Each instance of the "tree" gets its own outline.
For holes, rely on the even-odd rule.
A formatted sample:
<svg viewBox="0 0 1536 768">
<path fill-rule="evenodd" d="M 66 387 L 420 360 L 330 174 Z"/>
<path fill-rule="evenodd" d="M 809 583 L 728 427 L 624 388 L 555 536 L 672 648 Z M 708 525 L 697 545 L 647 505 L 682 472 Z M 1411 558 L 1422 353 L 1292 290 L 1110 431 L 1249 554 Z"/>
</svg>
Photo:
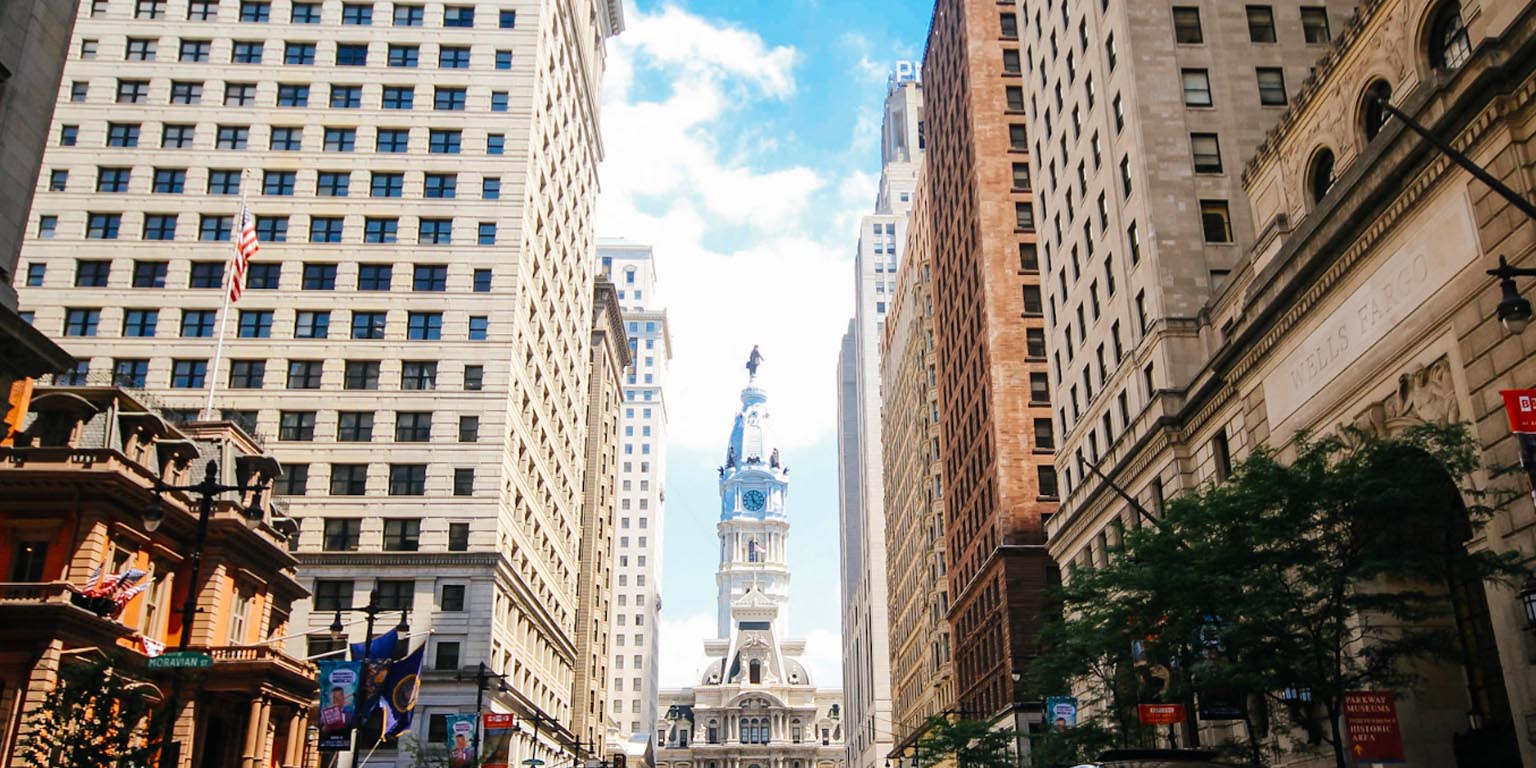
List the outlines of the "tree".
<svg viewBox="0 0 1536 768">
<path fill-rule="evenodd" d="M 1126 727 L 1128 703 L 1146 698 L 1137 670 L 1167 670 L 1166 700 L 1191 701 L 1218 687 L 1248 701 L 1245 753 L 1254 765 L 1264 761 L 1256 723 L 1285 690 L 1309 692 L 1310 707 L 1282 706 L 1292 723 L 1307 730 L 1310 744 L 1326 743 L 1338 768 L 1348 768 L 1341 718 L 1346 691 L 1413 685 L 1418 661 L 1455 659 L 1459 648 L 1449 593 L 1459 586 L 1481 588 L 1481 581 L 1509 583 L 1525 575 L 1514 553 L 1468 552 L 1464 544 L 1492 513 L 1483 493 L 1467 485 L 1479 465 L 1477 444 L 1466 427 L 1424 424 L 1389 439 L 1351 430 L 1330 438 L 1296 437 L 1293 460 L 1285 464 L 1272 449 L 1258 448 L 1224 482 L 1211 484 L 1171 501 L 1156 524 L 1127 531 L 1104 568 L 1073 571 L 1062 590 L 1062 614 L 1041 637 L 1047 642 L 1035 671 L 1037 685 L 1087 687 L 1100 693 L 1110 726 Z"/>
<path fill-rule="evenodd" d="M 153 706 L 146 684 L 135 682 L 119 673 L 117 659 L 107 658 L 99 661 L 61 664 L 58 684 L 48 692 L 39 706 L 25 716 L 25 732 L 21 738 L 17 754 L 25 763 L 53 768 L 123 768 L 148 765 L 156 749 L 142 726 L 148 725 Z"/>
<path fill-rule="evenodd" d="M 955 718 L 945 714 L 929 717 L 918 743 L 918 765 L 931 765 L 951 759 L 958 768 L 1015 768 L 1013 749 L 1015 735 L 1012 729 L 993 730 L 987 721 Z"/>
</svg>

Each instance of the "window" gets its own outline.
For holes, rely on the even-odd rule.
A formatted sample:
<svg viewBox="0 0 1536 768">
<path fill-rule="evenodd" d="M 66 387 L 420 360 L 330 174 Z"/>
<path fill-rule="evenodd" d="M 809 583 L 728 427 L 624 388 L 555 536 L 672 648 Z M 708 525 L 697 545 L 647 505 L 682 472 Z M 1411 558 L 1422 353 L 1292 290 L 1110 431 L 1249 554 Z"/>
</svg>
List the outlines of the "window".
<svg viewBox="0 0 1536 768">
<path fill-rule="evenodd" d="M 1018 23 L 1016 14 L 1012 13 L 999 13 L 1000 33 L 1001 37 L 1007 39 L 1018 39 Z"/>
<path fill-rule="evenodd" d="M 338 128 L 326 127 L 324 133 L 324 150 L 328 152 L 351 152 L 355 150 L 356 136 L 356 130 L 352 128 Z"/>
<path fill-rule="evenodd" d="M 444 27 L 474 27 L 475 10 L 473 6 L 447 6 L 444 10 Z"/>
<path fill-rule="evenodd" d="M 46 239 L 52 239 L 56 236 L 58 219 L 56 215 L 41 215 L 38 220 L 37 238 Z"/>
<path fill-rule="evenodd" d="M 239 150 L 248 148 L 249 128 L 245 126 L 217 126 L 216 149 Z"/>
<path fill-rule="evenodd" d="M 204 241 L 217 242 L 230 241 L 233 224 L 233 216 L 210 215 L 200 215 L 199 234 L 199 240 Z"/>
<path fill-rule="evenodd" d="M 360 85 L 331 85 L 329 105 L 332 109 L 355 109 L 360 108 L 362 90 Z"/>
<path fill-rule="evenodd" d="M 1180 7 L 1176 6 L 1172 10 L 1176 44 L 1203 44 L 1203 35 L 1200 16 L 1199 7 Z"/>
<path fill-rule="evenodd" d="M 132 284 L 134 288 L 164 288 L 169 263 L 162 261 L 134 261 Z"/>
<path fill-rule="evenodd" d="M 1191 134 L 1191 141 L 1194 169 L 1196 173 L 1221 173 L 1223 169 L 1217 134 L 1201 133 Z"/>
<path fill-rule="evenodd" d="M 323 549 L 329 551 L 356 551 L 359 544 L 361 521 L 355 518 L 326 518 L 324 522 L 323 537 Z"/>
<path fill-rule="evenodd" d="M 322 11 L 321 4 L 317 2 L 294 2 L 292 6 L 291 23 L 296 24 L 317 24 L 321 22 L 321 15 Z"/>
<path fill-rule="evenodd" d="M 492 270 L 488 269 L 475 269 L 473 276 L 473 292 L 490 292 L 491 288 L 492 274 Z"/>
<path fill-rule="evenodd" d="M 302 290 L 335 290 L 336 264 L 316 264 L 306 263 L 303 268 Z"/>
<path fill-rule="evenodd" d="M 441 265 L 416 265 L 414 269 L 413 286 L 413 291 L 429 291 L 438 292 L 446 290 L 447 266 Z"/>
<path fill-rule="evenodd" d="M 1033 315 L 1037 316 L 1043 314 L 1043 304 L 1040 286 L 1027 284 L 1022 287 L 1022 291 L 1024 311 L 1025 315 Z"/>
<path fill-rule="evenodd" d="M 108 168 L 104 167 L 98 169 L 97 192 L 128 192 L 128 186 L 131 176 L 131 168 Z M 61 190 L 63 185 L 59 184 Z"/>
<path fill-rule="evenodd" d="M 402 365 L 401 384 L 401 390 L 419 391 L 432 390 L 436 389 L 437 365 L 436 361 L 404 361 Z"/>
<path fill-rule="evenodd" d="M 1463 66 L 1470 56 L 1470 41 L 1461 12 L 1460 2 L 1456 0 L 1446 0 L 1438 10 L 1430 27 L 1430 49 L 1429 54 L 1432 65 L 1438 68 L 1455 69 Z"/>
<path fill-rule="evenodd" d="M 323 372 L 323 361 L 294 360 L 289 362 L 287 377 L 287 389 L 319 389 Z"/>
<path fill-rule="evenodd" d="M 469 321 L 468 340 L 486 340 L 488 337 L 488 318 L 484 316 L 470 316 Z"/>
<path fill-rule="evenodd" d="M 429 198 L 456 198 L 456 174 L 424 174 L 424 197 Z"/>
<path fill-rule="evenodd" d="M 1025 232 L 1033 232 L 1035 229 L 1035 223 L 1033 213 L 1032 204 L 1028 202 L 1015 202 L 1016 223 L 1016 231 Z"/>
<path fill-rule="evenodd" d="M 263 63 L 264 41 L 234 41 L 232 49 L 232 63 L 256 64 Z"/>
<path fill-rule="evenodd" d="M 441 340 L 442 312 L 409 312 L 408 317 L 407 338 L 411 340 Z"/>
<path fill-rule="evenodd" d="M 296 172 L 290 171 L 264 171 L 262 194 L 272 196 L 293 196 L 296 183 Z"/>
<path fill-rule="evenodd" d="M 510 70 L 512 67 L 512 51 L 508 50 L 497 50 L 495 53 L 495 69 L 500 70 Z"/>
<path fill-rule="evenodd" d="M 1232 468 L 1230 448 L 1225 429 L 1218 431 L 1211 440 L 1215 474 L 1218 482 L 1223 482 L 1230 476 Z"/>
<path fill-rule="evenodd" d="M 103 287 L 107 286 L 110 270 L 110 262 L 102 260 L 81 260 L 76 263 L 75 285 L 79 287 Z"/>
<path fill-rule="evenodd" d="M 266 360 L 232 360 L 229 378 L 229 384 L 230 388 L 251 389 L 259 389 L 263 387 L 266 368 Z"/>
<path fill-rule="evenodd" d="M 1040 496 L 1046 498 L 1054 498 L 1058 496 L 1057 475 L 1053 466 L 1041 465 L 1037 467 L 1037 477 Z"/>
<path fill-rule="evenodd" d="M 487 155 L 500 155 L 504 153 L 504 134 L 499 134 L 493 133 L 487 135 Z"/>
<path fill-rule="evenodd" d="M 1123 157 L 1120 166 L 1120 172 L 1124 197 L 1129 198 L 1133 192 L 1133 180 L 1128 157 Z"/>
<path fill-rule="evenodd" d="M 1139 232 L 1136 223 L 1132 222 L 1127 228 L 1127 239 L 1131 260 L 1133 265 L 1139 263 L 1140 253 L 1140 249 Z"/>
<path fill-rule="evenodd" d="M 279 440 L 290 441 L 312 441 L 314 437 L 316 414 L 312 411 L 281 411 L 279 425 Z"/>
<path fill-rule="evenodd" d="M 371 291 L 389 291 L 392 280 L 392 265 L 386 264 L 363 264 L 359 266 L 358 290 Z"/>
<path fill-rule="evenodd" d="M 238 338 L 270 338 L 274 314 L 272 310 L 240 310 L 238 324 Z"/>
<path fill-rule="evenodd" d="M 183 310 L 180 335 L 189 338 L 212 337 L 216 317 L 216 311 L 212 310 Z"/>
<path fill-rule="evenodd" d="M 255 228 L 258 239 L 262 242 L 286 242 L 289 220 L 288 216 L 257 216 L 255 224 Z M 280 264 L 262 265 L 279 268 Z M 275 282 L 271 287 L 276 288 Z"/>
<path fill-rule="evenodd" d="M 109 123 L 108 128 L 107 146 L 129 148 L 138 146 L 138 142 L 140 130 L 140 125 L 136 123 L 130 124 Z M 72 146 L 74 133 L 70 132 L 62 135 L 70 137 L 70 141 L 62 142 L 67 146 Z M 72 126 L 65 126 L 64 129 L 72 129 Z"/>
<path fill-rule="evenodd" d="M 504 29 L 513 29 L 516 25 L 516 11 L 503 9 L 499 13 L 499 28 Z"/>
<path fill-rule="evenodd" d="M 210 170 L 207 188 L 208 194 L 223 195 L 239 195 L 241 183 L 241 170 Z"/>
<path fill-rule="evenodd" d="M 354 311 L 351 316 L 352 322 L 351 339 L 376 340 L 384 339 L 386 335 L 387 314 L 383 312 Z"/>
<path fill-rule="evenodd" d="M 256 92 L 256 85 L 251 83 L 226 83 L 224 101 L 224 106 L 250 106 L 255 104 Z"/>
<path fill-rule="evenodd" d="M 343 4 L 342 24 L 347 25 L 372 25 L 373 8 L 371 4 L 349 4 Z"/>
<path fill-rule="evenodd" d="M 330 486 L 329 494 L 339 496 L 360 496 L 366 494 L 367 486 L 367 464 L 331 464 Z"/>
<path fill-rule="evenodd" d="M 1324 148 L 1314 156 L 1309 169 L 1309 189 L 1313 203 L 1320 202 L 1325 198 L 1335 179 L 1335 162 L 1334 155 L 1331 150 Z"/>
<path fill-rule="evenodd" d="M 382 128 L 377 131 L 376 151 L 382 153 L 406 153 L 409 148 L 409 129 L 386 129 Z"/>
<path fill-rule="evenodd" d="M 154 40 L 129 38 L 126 43 L 125 50 L 125 59 L 132 61 L 154 61 L 156 57 L 156 45 Z"/>
<path fill-rule="evenodd" d="M 393 243 L 398 241 L 398 218 L 366 218 L 364 242 L 376 244 Z"/>
<path fill-rule="evenodd" d="M 425 496 L 426 464 L 391 464 L 389 470 L 389 495 Z"/>
<path fill-rule="evenodd" d="M 87 101 L 89 88 L 88 82 L 84 81 L 73 81 L 71 85 L 70 101 L 74 103 L 81 103 Z"/>
<path fill-rule="evenodd" d="M 1287 103 L 1287 99 L 1283 71 L 1279 68 L 1257 68 L 1256 71 L 1260 103 L 1267 106 L 1282 106 Z"/>
<path fill-rule="evenodd" d="M 1312 7 L 1304 6 L 1299 9 L 1305 42 L 1309 44 L 1325 44 L 1331 42 L 1331 34 L 1326 7 Z"/>
<path fill-rule="evenodd" d="M 319 243 L 337 243 L 342 241 L 343 227 L 343 219 L 339 217 L 310 217 L 310 242 Z"/>
<path fill-rule="evenodd" d="M 429 153 L 438 154 L 456 154 L 460 153 L 462 141 L 462 131 L 454 130 L 430 130 L 429 135 Z M 500 152 L 493 152 L 489 154 L 500 154 Z"/>
<path fill-rule="evenodd" d="M 121 214 L 111 213 L 88 213 L 86 237 L 90 239 L 117 239 L 121 223 Z"/>
<path fill-rule="evenodd" d="M 317 579 L 314 583 L 314 607 L 316 611 L 325 612 L 331 612 L 339 610 L 348 610 L 352 608 L 353 598 L 354 582 L 350 580 L 327 580 Z"/>
<path fill-rule="evenodd" d="M 276 493 L 284 495 L 303 495 L 307 494 L 307 488 L 310 468 L 308 464 L 301 464 L 285 463 L 282 468 L 283 472 L 277 483 Z"/>
<path fill-rule="evenodd" d="M 449 540 L 448 547 L 449 551 L 468 551 L 469 523 L 449 523 Z"/>
<path fill-rule="evenodd" d="M 1183 69 L 1182 78 L 1185 105 L 1193 107 L 1209 107 L 1213 105 L 1213 101 L 1207 69 Z"/>
<path fill-rule="evenodd" d="M 287 42 L 285 48 L 284 63 L 290 65 L 314 65 L 316 56 L 316 44 L 304 42 Z"/>
<path fill-rule="evenodd" d="M 1232 242 L 1232 234 L 1229 210 L 1227 201 L 1221 200 L 1200 200 L 1202 226 L 1205 242 L 1212 243 L 1225 243 Z"/>
<path fill-rule="evenodd" d="M 175 388 L 202 389 L 205 385 L 207 363 L 206 360 L 173 360 L 171 386 Z"/>
<path fill-rule="evenodd" d="M 68 309 L 66 312 L 64 328 L 63 332 L 65 336 L 84 337 L 96 337 L 100 316 L 100 309 Z"/>
<path fill-rule="evenodd" d="M 1024 99 L 1022 87 L 1016 86 L 1005 86 L 1006 109 L 1013 112 L 1022 112 L 1024 109 Z"/>
<path fill-rule="evenodd" d="M 270 21 L 270 3 L 263 0 L 241 0 L 239 7 L 239 18 L 240 22 L 259 23 L 265 23 Z"/>
<path fill-rule="evenodd" d="M 165 18 L 166 4 L 165 0 L 136 0 L 134 14 L 136 18 L 155 19 Z"/>
<path fill-rule="evenodd" d="M 1053 424 L 1051 418 L 1035 418 L 1034 423 L 1034 448 L 1039 451 L 1051 451 L 1055 449 Z"/>
<path fill-rule="evenodd" d="M 432 414 L 431 412 L 397 412 L 395 438 L 396 442 L 430 442 Z"/>
<path fill-rule="evenodd" d="M 113 384 L 117 386 L 144 388 L 147 384 L 147 378 L 149 361 L 145 359 L 120 359 L 114 362 L 113 375 Z"/>
<path fill-rule="evenodd" d="M 455 468 L 454 475 L 453 496 L 472 496 L 474 484 L 474 468 Z"/>
<path fill-rule="evenodd" d="M 328 337 L 328 332 L 330 317 L 330 311 L 298 311 L 295 315 L 295 329 L 294 334 L 295 338 L 305 338 L 324 339 Z"/>
<path fill-rule="evenodd" d="M 464 389 L 468 391 L 482 391 L 483 385 L 484 367 L 480 365 L 466 365 L 464 373 Z"/>
<path fill-rule="evenodd" d="M 494 245 L 496 241 L 496 237 L 497 225 L 493 222 L 480 222 L 478 226 L 478 245 Z"/>
<path fill-rule="evenodd" d="M 435 219 L 421 218 L 419 222 L 418 242 L 425 244 L 452 244 L 452 219 Z"/>
<path fill-rule="evenodd" d="M 424 21 L 424 6 L 418 5 L 409 5 L 397 3 L 393 5 L 393 26 L 422 26 Z"/>
<path fill-rule="evenodd" d="M 1274 19 L 1273 6 L 1265 5 L 1247 5 L 1246 10 L 1248 31 L 1251 43 L 1273 43 L 1277 41 Z"/>
<path fill-rule="evenodd" d="M 414 105 L 414 86 L 383 86 L 381 105 L 383 109 L 402 110 L 411 110 Z"/>
<path fill-rule="evenodd" d="M 439 68 L 458 69 L 470 68 L 471 52 L 470 47 L 453 46 L 441 46 L 439 50 Z"/>
<path fill-rule="evenodd" d="M 376 361 L 346 361 L 344 373 L 343 388 L 349 390 L 377 390 L 379 384 L 380 364 Z"/>
<path fill-rule="evenodd" d="M 459 87 L 445 87 L 439 86 L 434 88 L 434 109 L 441 111 L 461 111 L 465 109 L 466 103 L 466 89 Z"/>
<path fill-rule="evenodd" d="M 350 184 L 350 172 L 340 171 L 319 171 L 317 175 L 317 195 L 322 196 L 343 197 L 348 196 Z"/>
<path fill-rule="evenodd" d="M 459 417 L 458 437 L 458 441 L 462 443 L 472 443 L 477 442 L 478 438 L 479 424 L 479 416 L 467 415 Z"/>
<path fill-rule="evenodd" d="M 1362 107 L 1362 127 L 1367 141 L 1373 140 L 1379 133 L 1386 118 L 1386 113 L 1382 103 L 1389 102 L 1392 94 L 1391 86 L 1384 80 L 1377 80 L 1368 87 Z"/>
<path fill-rule="evenodd" d="M 368 47 L 366 43 L 338 43 L 335 62 L 337 66 L 367 66 Z"/>
<path fill-rule="evenodd" d="M 372 440 L 374 423 L 374 412 L 339 412 L 338 417 L 338 424 L 337 441 L 342 442 L 368 442 Z"/>
<path fill-rule="evenodd" d="M 302 141 L 303 127 L 273 127 L 271 135 L 270 148 L 277 151 L 298 151 L 302 149 Z"/>
<path fill-rule="evenodd" d="M 98 41 L 95 39 L 83 39 L 80 44 L 79 53 L 79 57 L 83 60 L 95 60 L 98 50 Z"/>
<path fill-rule="evenodd" d="M 1019 51 L 1015 49 L 1005 49 L 1003 52 L 1003 71 L 1005 74 L 1018 75 L 1022 73 L 1022 66 Z"/>
</svg>

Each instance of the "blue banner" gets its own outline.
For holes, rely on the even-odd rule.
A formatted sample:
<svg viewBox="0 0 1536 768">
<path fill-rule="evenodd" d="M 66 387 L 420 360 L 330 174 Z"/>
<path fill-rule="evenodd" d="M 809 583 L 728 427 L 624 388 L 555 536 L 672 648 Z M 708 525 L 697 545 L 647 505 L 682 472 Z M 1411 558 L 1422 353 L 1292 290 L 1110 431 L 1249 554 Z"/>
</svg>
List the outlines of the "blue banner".
<svg viewBox="0 0 1536 768">
<path fill-rule="evenodd" d="M 393 664 L 384 683 L 382 697 L 385 708 L 385 734 L 392 737 L 410 729 L 420 687 L 420 674 L 422 669 L 426 642 L 404 659 Z"/>
</svg>

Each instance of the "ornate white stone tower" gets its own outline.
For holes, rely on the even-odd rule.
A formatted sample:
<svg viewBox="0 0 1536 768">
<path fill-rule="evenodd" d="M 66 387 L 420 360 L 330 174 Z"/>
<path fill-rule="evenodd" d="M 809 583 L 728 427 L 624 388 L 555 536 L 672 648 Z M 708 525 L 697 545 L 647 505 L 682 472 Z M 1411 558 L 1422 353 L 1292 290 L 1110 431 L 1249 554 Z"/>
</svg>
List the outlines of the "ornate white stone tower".
<svg viewBox="0 0 1536 768">
<path fill-rule="evenodd" d="M 767 395 L 756 383 L 756 372 L 764 359 L 755 346 L 748 362 L 749 381 L 741 393 L 741 408 L 736 415 L 723 465 L 718 468 L 721 514 L 717 529 L 720 541 L 720 561 L 717 573 L 718 638 L 725 639 L 731 637 L 731 605 L 752 586 L 777 604 L 778 610 L 772 620 L 775 636 L 787 638 L 789 577 L 786 548 L 789 525 L 787 511 L 788 472 L 771 437 Z"/>
</svg>

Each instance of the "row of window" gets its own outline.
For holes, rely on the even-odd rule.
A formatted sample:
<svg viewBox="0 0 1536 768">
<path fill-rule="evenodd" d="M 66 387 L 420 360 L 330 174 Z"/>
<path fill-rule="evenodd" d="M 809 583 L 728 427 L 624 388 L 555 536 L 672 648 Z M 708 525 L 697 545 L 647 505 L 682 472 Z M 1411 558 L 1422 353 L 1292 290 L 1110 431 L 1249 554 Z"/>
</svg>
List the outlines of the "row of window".
<svg viewBox="0 0 1536 768">
<path fill-rule="evenodd" d="M 429 391 L 438 389 L 439 367 L 437 361 L 402 361 L 398 388 L 403 391 Z M 380 390 L 381 361 L 346 360 L 344 364 L 343 390 Z M 116 385 L 143 389 L 147 386 L 150 360 L 137 358 L 120 358 L 113 361 L 113 381 Z M 231 361 L 229 381 L 232 388 L 251 388 L 261 386 L 264 382 L 267 360 L 236 359 Z M 295 389 L 316 389 L 320 387 L 324 370 L 324 361 L 290 361 L 287 374 L 288 387 Z M 89 360 L 81 360 L 72 371 L 56 375 L 55 382 L 64 385 L 83 385 L 89 381 Z M 463 370 L 462 387 L 465 391 L 481 391 L 484 385 L 484 365 L 466 365 Z M 177 363 L 192 363 L 197 361 L 173 361 L 173 379 L 179 371 L 190 379 L 206 376 L 206 368 L 187 367 L 178 369 Z M 461 439 L 465 425 L 461 423 Z"/>
<path fill-rule="evenodd" d="M 1187 45 L 1200 45 L 1205 43 L 1200 8 L 1192 6 L 1174 6 L 1172 10 L 1175 43 Z M 1274 8 L 1269 5 L 1246 5 L 1245 10 L 1250 43 L 1278 43 Z M 1304 41 L 1309 44 L 1328 44 L 1331 40 L 1331 32 L 1326 8 L 1318 6 L 1302 6 L 1299 10 L 1299 18 Z"/>
<path fill-rule="evenodd" d="M 324 518 L 323 523 L 322 549 L 329 551 L 357 551 L 359 547 L 362 520 L 355 518 Z M 386 551 L 419 551 L 420 545 L 421 519 L 417 518 L 385 519 L 383 525 L 382 547 Z M 449 523 L 448 536 L 448 551 L 468 551 L 469 523 Z M 443 610 L 462 610 L 463 594 L 461 586 L 454 596 L 458 599 L 443 599 Z M 449 596 L 449 591 L 445 590 L 445 598 Z"/>
<path fill-rule="evenodd" d="M 321 43 L 309 41 L 284 41 L 283 46 L 283 65 L 316 66 Z M 176 43 L 177 61 L 183 63 L 211 63 L 214 40 L 183 38 Z M 124 60 L 150 63 L 159 60 L 160 38 L 129 38 L 124 43 Z M 437 66 L 441 69 L 469 69 L 472 65 L 472 47 L 439 44 Z M 417 44 L 387 44 L 386 62 L 389 67 L 411 68 L 420 67 L 421 46 Z M 231 41 L 231 63 L 261 63 L 265 55 L 266 41 Z M 334 62 L 339 66 L 366 65 L 368 43 L 337 43 Z M 82 40 L 80 50 L 81 59 L 92 60 L 97 59 L 100 48 L 99 39 L 87 38 Z M 494 58 L 496 70 L 511 70 L 513 54 L 511 49 L 497 49 Z M 77 80 L 71 87 L 82 86 L 86 84 Z M 119 94 L 123 83 L 136 81 L 119 80 Z"/>
<path fill-rule="evenodd" d="M 427 5 L 418 3 L 391 3 L 389 17 L 395 27 L 421 27 L 425 25 Z M 240 0 L 230 4 L 236 7 L 236 19 L 243 23 L 272 23 L 272 2 L 268 0 Z M 476 24 L 476 5 L 443 5 L 441 25 L 446 28 L 473 28 Z M 373 26 L 377 3 L 350 3 L 342 3 L 340 23 L 344 25 Z M 294 24 L 323 24 L 323 2 L 292 2 L 288 22 Z M 188 0 L 185 19 L 199 21 L 219 21 L 220 0 Z M 134 19 L 167 19 L 168 0 L 132 0 Z M 498 9 L 496 18 L 498 29 L 516 29 L 517 11 L 512 9 Z M 90 18 L 104 18 L 110 14 L 111 0 L 90 0 Z"/>
<path fill-rule="evenodd" d="M 348 170 L 318 170 L 315 176 L 315 195 L 327 197 L 350 197 L 352 189 L 352 172 Z M 406 174 L 400 171 L 372 171 L 369 175 L 368 196 L 375 198 L 402 198 L 405 192 Z M 459 175 L 455 173 L 423 173 L 421 183 L 421 197 L 428 199 L 455 199 L 459 192 Z M 101 166 L 96 169 L 95 192 L 122 193 L 131 191 L 134 168 Z M 209 169 L 205 189 L 209 195 L 235 196 L 242 194 L 243 172 L 237 169 Z M 184 194 L 187 190 L 188 168 L 156 168 L 152 172 L 150 191 L 155 194 Z M 298 171 L 266 170 L 262 174 L 261 192 L 262 196 L 295 196 L 298 186 Z M 480 200 L 501 199 L 501 177 L 481 176 Z M 48 177 L 48 191 L 53 192 L 68 192 L 70 170 L 52 169 Z"/>
<path fill-rule="evenodd" d="M 346 240 L 345 217 L 309 216 L 307 241 L 311 243 L 340 243 Z M 361 243 L 386 244 L 398 243 L 400 219 L 396 217 L 364 217 Z M 416 244 L 453 245 L 453 218 L 423 218 L 417 220 Z M 123 214 L 91 212 L 86 215 L 85 239 L 108 240 L 120 239 Z M 177 239 L 179 213 L 146 213 L 140 239 L 158 241 Z M 223 242 L 232 239 L 234 215 L 200 214 L 196 240 L 208 242 Z M 255 223 L 257 239 L 265 243 L 288 242 L 290 216 L 258 216 Z M 493 222 L 477 222 L 475 245 L 487 246 L 497 244 L 497 224 Z M 39 239 L 55 239 L 58 233 L 58 215 L 40 215 L 36 235 Z"/>
<path fill-rule="evenodd" d="M 215 125 L 215 139 L 213 148 L 221 150 L 250 150 L 251 125 Z M 456 129 L 428 129 L 428 154 L 462 154 L 464 146 L 464 131 Z M 377 128 L 375 139 L 375 153 L 394 154 L 410 152 L 410 128 Z M 108 123 L 104 146 L 115 148 L 135 148 L 140 146 L 142 123 Z M 161 124 L 160 147 L 177 149 L 194 148 L 196 140 L 196 124 Z M 304 126 L 272 126 L 268 148 L 273 151 L 304 151 Z M 322 149 L 328 152 L 354 152 L 357 148 L 357 129 L 352 127 L 324 127 Z M 487 133 L 484 153 L 493 156 L 503 155 L 505 151 L 505 133 Z M 59 146 L 78 146 L 80 126 L 72 124 L 60 125 Z"/>
<path fill-rule="evenodd" d="M 350 339 L 379 340 L 386 338 L 388 311 L 352 310 Z M 62 335 L 69 337 L 96 337 L 101 319 L 101 308 L 66 308 Z M 406 339 L 416 341 L 442 340 L 443 312 L 408 312 Z M 184 338 L 212 337 L 215 333 L 218 310 L 183 309 L 181 313 L 180 336 Z M 124 337 L 153 337 L 157 335 L 160 309 L 124 309 L 122 331 Z M 309 339 L 329 339 L 330 311 L 297 311 L 295 315 L 294 338 Z M 237 336 L 243 338 L 270 338 L 275 314 L 274 310 L 240 310 Z M 473 342 L 488 339 L 488 316 L 475 315 L 468 318 L 467 338 Z M 195 371 L 198 361 L 180 361 Z"/>
<path fill-rule="evenodd" d="M 311 105 L 311 83 L 278 83 L 273 104 L 280 108 L 304 108 Z M 415 108 L 416 87 L 409 85 L 382 85 L 380 92 L 379 107 L 386 110 L 410 110 Z M 433 86 L 432 109 L 436 111 L 466 111 L 468 103 L 468 88 L 460 86 Z M 255 107 L 257 103 L 260 84 L 252 82 L 224 82 L 222 106 Z M 327 103 L 332 109 L 362 109 L 364 85 L 330 84 Z M 198 105 L 204 103 L 205 82 L 175 80 L 170 83 L 168 103 L 176 105 Z M 151 82 L 147 80 L 120 80 L 117 84 L 115 102 L 121 104 L 149 104 L 151 95 Z M 509 91 L 490 91 L 489 109 L 493 112 L 507 112 L 509 108 Z M 76 82 L 71 85 L 71 102 L 84 102 L 88 97 L 89 89 L 86 83 Z"/>
<path fill-rule="evenodd" d="M 415 264 L 411 271 L 411 290 L 418 292 L 445 292 L 448 286 L 449 265 Z M 361 291 L 390 291 L 394 282 L 395 264 L 364 263 L 358 265 L 356 288 Z M 109 287 L 113 261 L 79 258 L 76 262 L 73 284 L 78 287 Z M 170 266 L 168 261 L 150 260 L 134 260 L 130 285 L 135 288 L 165 288 Z M 245 289 L 250 290 L 275 290 L 280 288 L 283 262 L 255 262 L 247 265 Z M 301 289 L 306 290 L 336 290 L 338 264 L 305 262 L 301 266 Z M 217 289 L 222 288 L 226 261 L 195 261 L 190 264 L 189 289 Z M 25 282 L 28 287 L 41 287 L 46 283 L 47 263 L 34 262 L 27 265 Z M 488 268 L 477 268 L 472 271 L 473 292 L 490 292 L 493 272 Z M 329 316 L 328 312 L 308 314 Z M 328 327 L 328 319 L 318 324 Z"/>
</svg>

